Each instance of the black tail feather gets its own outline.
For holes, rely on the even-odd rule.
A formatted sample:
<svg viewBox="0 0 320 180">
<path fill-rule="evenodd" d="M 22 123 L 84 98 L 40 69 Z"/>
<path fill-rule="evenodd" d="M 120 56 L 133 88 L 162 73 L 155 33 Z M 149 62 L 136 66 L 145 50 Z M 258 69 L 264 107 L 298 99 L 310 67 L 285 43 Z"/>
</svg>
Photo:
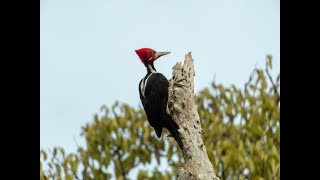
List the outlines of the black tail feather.
<svg viewBox="0 0 320 180">
<path fill-rule="evenodd" d="M 167 116 L 165 126 L 168 130 L 170 133 L 174 138 L 178 144 L 181 150 L 182 148 L 183 150 L 183 145 L 182 141 L 180 137 L 180 133 L 178 131 L 179 128 L 177 124 L 174 122 L 169 114 L 167 114 Z"/>
</svg>

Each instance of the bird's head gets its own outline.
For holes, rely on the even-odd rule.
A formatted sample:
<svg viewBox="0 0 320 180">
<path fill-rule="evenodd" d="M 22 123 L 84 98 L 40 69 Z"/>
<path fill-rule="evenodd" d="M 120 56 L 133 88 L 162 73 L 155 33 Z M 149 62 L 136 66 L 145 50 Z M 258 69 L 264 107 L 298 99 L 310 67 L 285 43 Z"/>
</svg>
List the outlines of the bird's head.
<svg viewBox="0 0 320 180">
<path fill-rule="evenodd" d="M 171 53 L 169 52 L 158 52 L 150 48 L 140 48 L 142 49 L 135 50 L 135 51 L 144 65 L 147 66 L 149 64 L 151 64 L 160 57 Z"/>
</svg>

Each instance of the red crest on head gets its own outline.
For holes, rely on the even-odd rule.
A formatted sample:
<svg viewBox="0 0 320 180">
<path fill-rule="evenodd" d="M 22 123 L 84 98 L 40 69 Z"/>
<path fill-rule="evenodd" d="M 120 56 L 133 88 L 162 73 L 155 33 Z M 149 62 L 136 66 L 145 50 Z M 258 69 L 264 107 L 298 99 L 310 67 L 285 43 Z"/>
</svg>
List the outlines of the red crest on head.
<svg viewBox="0 0 320 180">
<path fill-rule="evenodd" d="M 142 49 L 135 50 L 135 51 L 139 57 L 143 64 L 147 64 L 145 63 L 147 62 L 149 58 L 153 56 L 152 52 L 156 52 L 152 49 L 150 48 L 140 48 Z"/>
</svg>

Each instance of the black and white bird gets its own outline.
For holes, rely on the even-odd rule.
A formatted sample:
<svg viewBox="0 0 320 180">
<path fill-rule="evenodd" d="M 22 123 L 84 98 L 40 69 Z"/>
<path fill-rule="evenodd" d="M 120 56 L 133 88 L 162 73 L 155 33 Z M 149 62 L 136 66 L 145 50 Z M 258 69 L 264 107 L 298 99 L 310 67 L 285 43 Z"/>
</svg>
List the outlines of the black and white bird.
<svg viewBox="0 0 320 180">
<path fill-rule="evenodd" d="M 165 128 L 169 130 L 170 134 L 174 137 L 178 144 L 181 149 L 183 149 L 183 145 L 178 131 L 178 125 L 173 121 L 171 116 L 166 112 L 168 97 L 168 89 L 169 83 L 166 77 L 162 74 L 156 71 L 154 65 L 154 61 L 160 57 L 168 54 L 171 52 L 158 52 L 152 49 L 148 48 L 142 48 L 135 51 L 147 69 L 147 73 L 145 77 L 141 80 L 139 84 L 139 88 L 140 98 L 147 116 L 149 123 L 154 129 L 158 138 L 160 138 L 162 133 L 162 129 Z"/>
</svg>

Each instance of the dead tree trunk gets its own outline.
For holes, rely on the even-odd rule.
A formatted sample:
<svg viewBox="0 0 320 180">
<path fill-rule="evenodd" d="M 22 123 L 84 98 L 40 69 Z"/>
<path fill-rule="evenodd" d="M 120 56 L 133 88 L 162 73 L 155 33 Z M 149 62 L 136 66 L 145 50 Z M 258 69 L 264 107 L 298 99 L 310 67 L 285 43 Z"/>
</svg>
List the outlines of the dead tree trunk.
<svg viewBox="0 0 320 180">
<path fill-rule="evenodd" d="M 169 83 L 169 88 L 168 111 L 172 117 L 174 121 L 178 124 L 180 136 L 182 140 L 184 149 L 182 150 L 185 161 L 185 166 L 177 171 L 177 180 L 219 180 L 215 173 L 211 163 L 208 157 L 207 152 L 202 140 L 202 131 L 199 114 L 197 110 L 196 97 L 194 93 L 194 78 L 195 74 L 191 52 L 189 52 L 185 57 L 184 64 L 178 63 L 173 67 L 173 76 Z"/>
</svg>

